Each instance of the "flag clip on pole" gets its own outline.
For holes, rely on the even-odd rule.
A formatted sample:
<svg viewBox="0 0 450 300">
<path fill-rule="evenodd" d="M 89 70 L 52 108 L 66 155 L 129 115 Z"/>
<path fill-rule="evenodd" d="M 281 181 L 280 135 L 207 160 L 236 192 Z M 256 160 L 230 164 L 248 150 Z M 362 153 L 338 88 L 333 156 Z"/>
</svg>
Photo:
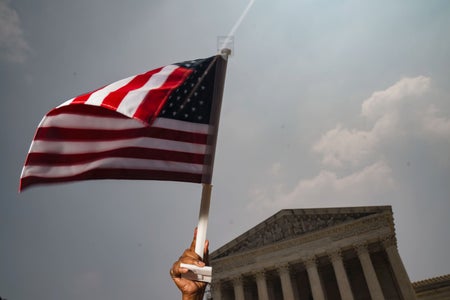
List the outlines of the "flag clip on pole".
<svg viewBox="0 0 450 300">
<path fill-rule="evenodd" d="M 213 168 L 219 121 L 224 84 L 228 57 L 231 53 L 231 49 L 224 48 L 221 51 L 218 63 L 217 65 L 213 99 L 213 103 L 214 109 L 212 117 L 213 133 L 211 139 L 208 143 L 211 147 L 212 151 L 211 155 L 210 168 L 208 175 L 202 188 L 202 193 L 198 224 L 197 229 L 197 235 L 196 239 L 195 252 L 203 259 L 204 248 L 205 244 L 210 204 L 212 185 L 211 183 L 212 179 Z M 193 265 L 185 264 L 181 264 L 180 267 L 186 268 L 191 271 L 182 275 L 182 277 L 198 281 L 211 282 L 212 276 L 212 269 L 210 266 L 200 267 Z"/>
</svg>

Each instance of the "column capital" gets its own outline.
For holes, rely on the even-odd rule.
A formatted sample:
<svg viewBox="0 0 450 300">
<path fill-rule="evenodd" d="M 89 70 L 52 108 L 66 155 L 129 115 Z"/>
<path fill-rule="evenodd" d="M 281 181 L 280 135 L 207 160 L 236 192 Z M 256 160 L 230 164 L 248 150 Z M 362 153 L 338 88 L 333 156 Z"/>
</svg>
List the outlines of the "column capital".
<svg viewBox="0 0 450 300">
<path fill-rule="evenodd" d="M 368 247 L 367 243 L 363 242 L 361 243 L 357 243 L 353 245 L 353 246 L 359 256 L 360 255 L 366 253 L 368 253 Z"/>
<path fill-rule="evenodd" d="M 231 279 L 234 285 L 241 284 L 243 284 L 243 276 L 239 275 L 237 276 L 231 278 Z"/>
<path fill-rule="evenodd" d="M 397 248 L 397 240 L 395 236 L 396 235 L 390 235 L 383 237 L 381 240 L 383 247 L 386 248 L 394 247 Z"/>
<path fill-rule="evenodd" d="M 307 257 L 304 261 L 304 264 L 306 268 L 316 267 L 317 260 L 316 256 L 309 256 L 311 257 Z"/>
<path fill-rule="evenodd" d="M 266 274 L 266 271 L 264 270 L 257 270 L 259 271 L 255 271 L 253 274 L 256 279 L 261 279 L 265 278 Z"/>
<path fill-rule="evenodd" d="M 328 251 L 327 254 L 331 261 L 332 262 L 342 260 L 342 253 L 341 249 L 335 249 Z"/>
<path fill-rule="evenodd" d="M 283 264 L 279 264 L 275 266 L 279 274 L 280 273 L 284 272 L 288 272 L 290 271 L 290 267 L 289 263 L 285 263 Z"/>
</svg>

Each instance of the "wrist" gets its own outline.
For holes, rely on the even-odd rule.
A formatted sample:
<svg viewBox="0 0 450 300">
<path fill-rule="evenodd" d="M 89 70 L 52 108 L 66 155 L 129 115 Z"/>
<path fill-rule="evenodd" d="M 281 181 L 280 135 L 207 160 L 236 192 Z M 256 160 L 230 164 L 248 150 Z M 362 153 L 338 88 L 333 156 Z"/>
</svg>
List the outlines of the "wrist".
<svg viewBox="0 0 450 300">
<path fill-rule="evenodd" d="M 182 296 L 182 300 L 199 300 L 203 299 L 203 295 L 197 294 L 183 294 Z"/>
</svg>

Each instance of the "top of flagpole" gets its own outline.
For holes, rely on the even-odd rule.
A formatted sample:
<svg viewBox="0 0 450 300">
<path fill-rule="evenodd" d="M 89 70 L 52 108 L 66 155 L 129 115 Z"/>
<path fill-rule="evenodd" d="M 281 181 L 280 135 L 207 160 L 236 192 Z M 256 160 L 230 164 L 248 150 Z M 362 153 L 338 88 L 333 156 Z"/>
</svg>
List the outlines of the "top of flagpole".
<svg viewBox="0 0 450 300">
<path fill-rule="evenodd" d="M 217 51 L 218 55 L 221 55 L 223 59 L 227 60 L 228 56 L 232 56 L 231 55 L 234 51 L 234 37 L 229 35 L 225 35 L 227 36 L 218 36 L 217 39 Z"/>
<path fill-rule="evenodd" d="M 227 60 L 229 56 L 230 56 L 232 52 L 230 48 L 223 48 L 220 50 L 220 54 L 223 58 L 223 59 Z"/>
</svg>

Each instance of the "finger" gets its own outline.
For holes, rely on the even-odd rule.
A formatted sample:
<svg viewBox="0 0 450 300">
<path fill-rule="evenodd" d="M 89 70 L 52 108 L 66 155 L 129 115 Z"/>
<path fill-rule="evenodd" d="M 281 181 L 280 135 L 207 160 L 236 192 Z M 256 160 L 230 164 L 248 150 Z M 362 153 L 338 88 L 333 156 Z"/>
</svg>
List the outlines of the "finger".
<svg viewBox="0 0 450 300">
<path fill-rule="evenodd" d="M 172 267 L 169 272 L 170 275 L 173 280 L 174 278 L 174 280 L 181 277 L 181 273 L 180 275 L 177 275 L 174 271 Z"/>
<path fill-rule="evenodd" d="M 171 269 L 170 273 L 173 279 L 175 277 L 180 277 L 181 275 L 180 270 L 180 266 L 179 261 L 178 261 L 174 263 Z"/>
<path fill-rule="evenodd" d="M 203 260 L 194 250 L 190 249 L 186 249 L 180 259 L 181 262 L 189 264 L 194 264 L 200 266 L 204 266 L 207 264 L 209 256 L 209 241 L 205 241 L 204 252 Z"/>
<path fill-rule="evenodd" d="M 180 258 L 180 259 L 185 257 L 192 258 L 199 260 L 201 260 L 201 258 L 194 250 L 190 249 L 186 249 L 183 253 L 181 257 Z"/>
<path fill-rule="evenodd" d="M 188 273 L 190 270 L 187 268 L 181 267 L 181 263 L 192 265 L 196 265 L 200 267 L 206 266 L 203 262 L 196 259 L 194 258 L 184 257 L 179 260 L 180 261 L 175 262 L 170 270 L 170 275 L 173 279 L 177 279 L 181 278 L 181 275 L 184 274 Z"/>
<path fill-rule="evenodd" d="M 185 264 L 187 264 L 196 265 L 201 267 L 205 266 L 205 264 L 200 258 L 198 255 L 193 255 L 191 256 L 183 256 L 180 261 Z"/>
</svg>

